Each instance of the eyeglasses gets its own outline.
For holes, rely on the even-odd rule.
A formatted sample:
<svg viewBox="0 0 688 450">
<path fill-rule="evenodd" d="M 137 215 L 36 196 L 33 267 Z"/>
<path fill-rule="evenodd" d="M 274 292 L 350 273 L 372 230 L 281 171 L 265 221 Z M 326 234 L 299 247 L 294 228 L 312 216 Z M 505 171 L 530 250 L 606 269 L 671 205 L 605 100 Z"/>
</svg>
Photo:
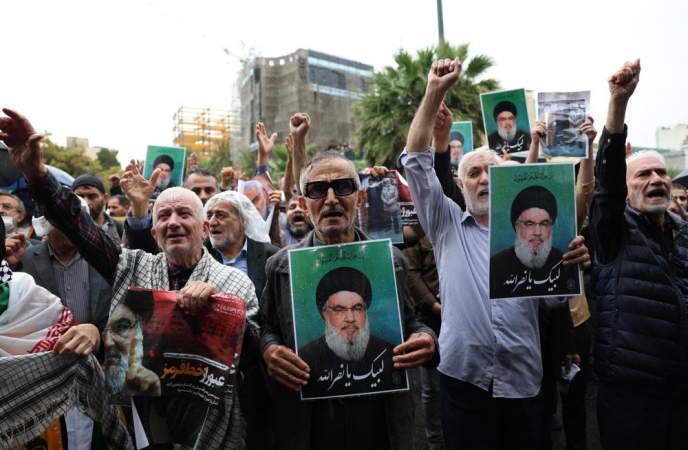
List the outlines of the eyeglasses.
<svg viewBox="0 0 688 450">
<path fill-rule="evenodd" d="M 552 226 L 552 222 L 548 220 L 545 220 L 541 222 L 526 221 L 524 222 L 519 220 L 519 221 L 515 222 L 520 225 L 525 227 L 526 229 L 530 231 L 534 230 L 535 227 L 538 226 L 542 229 L 548 229 Z"/>
<path fill-rule="evenodd" d="M 329 310 L 338 316 L 344 316 L 349 310 L 355 315 L 359 315 L 363 313 L 366 309 L 365 305 L 360 303 L 351 307 L 337 306 L 332 307 L 326 306 L 322 309 Z"/>
<path fill-rule="evenodd" d="M 347 178 L 345 179 L 341 179 L 333 180 L 332 182 L 320 181 L 306 183 L 305 187 L 304 196 L 311 199 L 318 199 L 326 197 L 330 188 L 332 188 L 336 196 L 348 196 L 352 194 L 356 191 L 356 184 L 354 178 Z"/>
<path fill-rule="evenodd" d="M 14 205 L 7 203 L 3 203 L 1 204 L 0 205 L 0 210 L 7 211 L 12 211 L 16 210 L 16 207 Z"/>
<path fill-rule="evenodd" d="M 133 323 L 132 323 L 125 319 L 116 322 L 112 324 L 107 325 L 103 332 L 103 335 L 108 332 L 112 333 L 113 337 L 115 336 L 122 339 L 128 339 L 131 334 L 131 331 L 135 328 L 138 323 L 138 319 Z"/>
</svg>

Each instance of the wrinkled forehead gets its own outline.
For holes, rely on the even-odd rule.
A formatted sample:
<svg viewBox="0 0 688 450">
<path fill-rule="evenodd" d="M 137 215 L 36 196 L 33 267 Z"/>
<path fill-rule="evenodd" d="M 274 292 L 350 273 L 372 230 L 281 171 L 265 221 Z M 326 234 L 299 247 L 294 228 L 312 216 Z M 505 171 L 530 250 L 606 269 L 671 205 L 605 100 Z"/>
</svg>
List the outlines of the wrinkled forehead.
<svg viewBox="0 0 688 450">
<path fill-rule="evenodd" d="M 645 157 L 639 158 L 632 161 L 627 165 L 627 178 L 632 178 L 638 172 L 642 170 L 655 169 L 666 169 L 665 165 L 660 161 L 656 158 L 651 156 L 647 156 Z"/>
<path fill-rule="evenodd" d="M 357 179 L 358 175 L 352 165 L 340 158 L 329 158 L 314 162 L 311 168 L 306 174 L 306 182 L 323 181 L 330 181 L 338 179 L 352 178 Z"/>
<path fill-rule="evenodd" d="M 221 211 L 227 214 L 234 216 L 238 216 L 239 212 L 235 205 L 229 201 L 225 199 L 218 199 L 213 202 L 210 206 L 206 208 L 208 215 Z"/>
<path fill-rule="evenodd" d="M 489 166 L 497 165 L 497 160 L 492 156 L 488 154 L 478 155 L 467 160 L 465 164 L 465 172 L 467 173 L 471 171 L 471 170 L 480 169 L 487 171 Z M 463 157 L 468 158 L 468 155 Z"/>
<path fill-rule="evenodd" d="M 170 213 L 173 211 L 179 214 L 189 211 L 195 218 L 197 215 L 197 211 L 191 199 L 182 198 L 170 200 L 157 200 L 154 207 L 154 213 L 156 218 L 160 216 L 163 213 Z"/>
</svg>

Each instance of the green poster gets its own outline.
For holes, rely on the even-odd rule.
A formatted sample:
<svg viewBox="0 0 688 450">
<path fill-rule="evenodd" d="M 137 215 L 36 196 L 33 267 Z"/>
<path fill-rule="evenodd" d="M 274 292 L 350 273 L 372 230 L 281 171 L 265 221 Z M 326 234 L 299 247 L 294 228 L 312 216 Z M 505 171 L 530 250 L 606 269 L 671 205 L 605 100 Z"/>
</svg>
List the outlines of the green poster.
<svg viewBox="0 0 688 450">
<path fill-rule="evenodd" d="M 531 142 L 529 117 L 527 107 L 525 89 L 512 90 L 481 94 L 481 102 L 486 135 L 489 148 L 501 154 L 504 151 L 511 153 L 519 152 L 528 150 Z"/>
<path fill-rule="evenodd" d="M 147 151 L 143 177 L 149 179 L 156 168 L 161 168 L 161 174 L 158 180 L 159 185 L 163 183 L 162 189 L 169 187 L 182 186 L 184 175 L 184 169 L 186 149 L 181 147 L 171 147 L 155 146 L 149 145 Z"/>
<path fill-rule="evenodd" d="M 450 133 L 450 150 L 453 154 L 455 151 L 459 158 L 462 155 L 470 152 L 474 149 L 473 142 L 472 122 L 468 121 L 464 121 L 460 122 L 453 122 Z"/>
<path fill-rule="evenodd" d="M 405 370 L 394 370 L 392 360 L 393 348 L 403 342 L 399 305 L 390 240 L 379 240 L 289 251 L 293 314 L 297 354 L 311 367 L 311 378 L 309 384 L 301 389 L 301 399 L 311 399 L 382 393 L 409 389 Z"/>
<path fill-rule="evenodd" d="M 573 164 L 532 164 L 511 166 L 490 166 L 490 298 L 536 297 L 581 295 L 580 273 L 577 266 L 563 266 L 562 255 L 567 252 L 570 241 L 576 237 L 575 175 Z"/>
</svg>

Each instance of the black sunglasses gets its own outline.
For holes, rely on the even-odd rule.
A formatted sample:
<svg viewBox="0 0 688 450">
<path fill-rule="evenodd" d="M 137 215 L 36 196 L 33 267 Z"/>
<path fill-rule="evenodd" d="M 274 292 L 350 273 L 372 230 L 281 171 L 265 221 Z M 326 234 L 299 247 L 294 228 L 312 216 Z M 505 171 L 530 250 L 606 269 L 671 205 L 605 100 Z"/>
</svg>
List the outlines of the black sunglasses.
<svg viewBox="0 0 688 450">
<path fill-rule="evenodd" d="M 326 197 L 330 188 L 332 188 L 336 196 L 348 196 L 352 194 L 356 191 L 356 186 L 354 178 L 347 178 L 345 179 L 341 179 L 333 180 L 332 182 L 320 181 L 306 183 L 303 195 L 308 198 L 313 199 L 318 199 Z"/>
</svg>

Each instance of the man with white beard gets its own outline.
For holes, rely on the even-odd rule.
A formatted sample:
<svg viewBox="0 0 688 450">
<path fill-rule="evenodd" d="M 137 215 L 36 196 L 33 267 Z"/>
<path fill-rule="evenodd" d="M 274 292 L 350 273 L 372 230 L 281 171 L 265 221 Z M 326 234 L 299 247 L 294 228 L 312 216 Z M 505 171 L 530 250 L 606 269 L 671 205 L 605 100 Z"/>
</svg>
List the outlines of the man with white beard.
<svg viewBox="0 0 688 450">
<path fill-rule="evenodd" d="M 309 365 L 312 374 L 316 377 L 332 370 L 338 370 L 342 364 L 346 364 L 351 373 L 367 373 L 373 361 L 386 367 L 393 367 L 392 361 L 394 345 L 376 336 L 370 335 L 370 323 L 367 312 L 372 302 L 372 289 L 369 279 L 359 270 L 348 267 L 340 267 L 329 272 L 321 278 L 316 291 L 316 305 L 325 323 L 325 333 L 299 348 L 299 356 Z M 385 370 L 380 376 L 376 388 L 381 391 L 390 390 L 398 386 L 393 383 L 394 373 L 400 380 L 404 373 L 392 370 Z M 348 389 L 343 383 L 334 385 L 327 390 L 328 396 L 346 395 Z M 316 389 L 320 393 L 323 389 L 317 383 L 304 388 L 304 395 L 308 395 L 308 389 Z"/>
<path fill-rule="evenodd" d="M 575 267 L 563 267 L 563 252 L 552 246 L 552 229 L 557 217 L 557 203 L 553 194 L 543 186 L 531 186 L 522 190 L 513 200 L 511 210 L 511 223 L 516 235 L 516 244 L 491 257 L 490 264 L 490 292 L 493 297 L 501 297 L 528 296 L 528 283 L 518 284 L 506 283 L 516 274 L 528 272 L 533 280 L 549 279 L 551 270 L 560 271 L 561 276 L 557 281 L 557 285 L 565 287 L 577 276 Z"/>
<path fill-rule="evenodd" d="M 174 169 L 174 160 L 170 156 L 166 155 L 159 155 L 154 161 L 153 165 L 154 169 L 160 169 L 160 174 L 157 181 L 156 186 L 156 192 L 160 192 L 170 187 L 176 187 L 175 183 L 171 181 L 171 173 Z"/>
<path fill-rule="evenodd" d="M 494 120 L 497 125 L 497 130 L 489 135 L 488 140 L 489 148 L 500 154 L 504 151 L 511 153 L 528 150 L 530 146 L 531 140 L 530 134 L 522 130 L 518 130 L 516 124 L 516 117 L 518 113 L 516 106 L 511 101 L 502 101 L 496 105 L 493 111 Z"/>
</svg>

